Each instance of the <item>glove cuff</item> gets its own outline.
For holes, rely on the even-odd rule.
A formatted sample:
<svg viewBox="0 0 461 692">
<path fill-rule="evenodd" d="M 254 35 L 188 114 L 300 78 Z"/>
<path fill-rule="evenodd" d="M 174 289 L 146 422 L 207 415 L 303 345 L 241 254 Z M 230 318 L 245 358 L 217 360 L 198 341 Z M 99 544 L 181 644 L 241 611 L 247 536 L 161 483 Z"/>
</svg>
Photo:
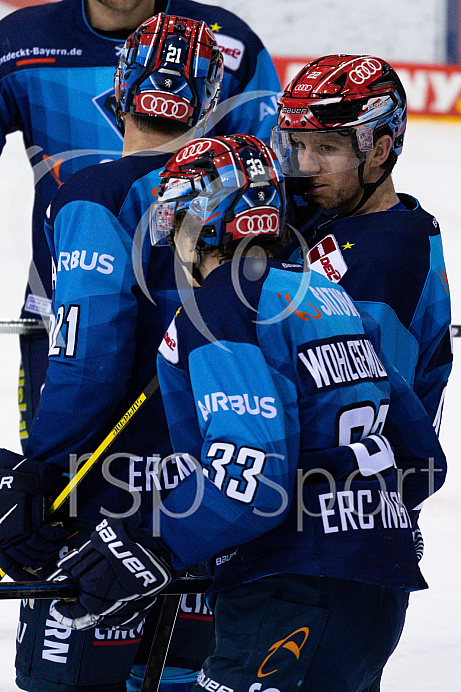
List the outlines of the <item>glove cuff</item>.
<svg viewBox="0 0 461 692">
<path fill-rule="evenodd" d="M 138 512 L 133 515 L 122 522 L 125 531 L 129 538 L 136 542 L 162 559 L 172 572 L 171 561 L 171 552 L 165 542 L 159 537 L 152 536 L 150 529 L 141 525 L 141 514 Z"/>
<path fill-rule="evenodd" d="M 19 487 L 20 481 L 15 482 L 16 489 L 27 493 L 36 494 L 40 494 L 46 497 L 56 497 L 67 483 L 67 479 L 63 476 L 60 468 L 44 462 L 39 462 L 8 450 L 0 447 L 0 473 L 4 479 L 11 472 L 18 475 L 18 479 L 23 474 L 24 489 Z"/>
</svg>

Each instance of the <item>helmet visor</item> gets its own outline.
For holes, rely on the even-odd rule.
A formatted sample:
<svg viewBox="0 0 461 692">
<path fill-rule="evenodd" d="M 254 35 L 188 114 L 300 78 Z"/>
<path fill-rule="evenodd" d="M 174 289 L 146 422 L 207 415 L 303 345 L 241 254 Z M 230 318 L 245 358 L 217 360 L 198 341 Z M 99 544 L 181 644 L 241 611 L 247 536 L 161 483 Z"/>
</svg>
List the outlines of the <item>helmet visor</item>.
<svg viewBox="0 0 461 692">
<path fill-rule="evenodd" d="M 175 221 L 179 213 L 188 209 L 192 215 L 196 215 L 200 217 L 200 211 L 204 205 L 205 208 L 202 213 L 206 212 L 206 204 L 204 204 L 201 197 L 198 197 L 200 188 L 199 179 L 195 180 L 192 178 L 170 178 L 162 196 L 150 206 L 150 229 L 151 241 L 153 245 L 157 245 L 166 244 L 170 235 L 175 231 Z"/>
<path fill-rule="evenodd" d="M 280 162 L 284 177 L 308 177 L 328 175 L 344 172 L 357 168 L 366 155 L 363 151 L 358 152 L 356 134 L 353 128 L 333 132 L 317 131 L 296 131 L 282 130 L 277 126 L 272 129 L 271 146 L 275 151 Z"/>
<path fill-rule="evenodd" d="M 168 202 L 156 201 L 151 205 L 150 212 L 150 222 L 149 220 L 151 240 L 152 245 L 161 245 L 166 244 L 169 237 L 173 230 L 174 224 L 175 212 L 177 205 L 177 201 Z"/>
</svg>

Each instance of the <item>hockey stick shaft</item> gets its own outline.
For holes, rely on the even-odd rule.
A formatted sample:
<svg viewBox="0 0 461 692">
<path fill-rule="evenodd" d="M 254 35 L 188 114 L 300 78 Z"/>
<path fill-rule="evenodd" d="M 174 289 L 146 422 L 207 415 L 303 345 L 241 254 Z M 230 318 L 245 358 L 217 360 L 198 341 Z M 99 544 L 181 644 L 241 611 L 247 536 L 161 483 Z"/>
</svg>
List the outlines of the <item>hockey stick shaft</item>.
<svg viewBox="0 0 461 692">
<path fill-rule="evenodd" d="M 77 598 L 79 594 L 77 583 L 67 581 L 59 582 L 27 581 L 25 582 L 3 582 L 0 586 L 0 600 L 27 599 L 54 599 Z M 205 578 L 181 578 L 176 580 L 166 587 L 162 594 L 170 596 L 203 593 L 211 586 L 212 580 Z"/>
<path fill-rule="evenodd" d="M 152 641 L 141 690 L 141 692 L 157 692 L 159 687 L 160 682 L 165 664 L 181 600 L 181 595 L 161 595 L 162 601 L 160 611 Z"/>
<path fill-rule="evenodd" d="M 48 331 L 46 323 L 38 319 L 22 318 L 24 319 L 12 320 L 6 320 L 0 321 L 0 334 L 16 334 L 23 335 L 38 334 L 45 335 Z M 461 325 L 454 325 L 452 327 L 452 331 L 453 337 L 461 337 Z"/>
<path fill-rule="evenodd" d="M 46 335 L 48 331 L 47 324 L 41 320 L 37 319 L 24 318 L 24 319 L 0 321 L 0 334 L 37 335 Z"/>
<path fill-rule="evenodd" d="M 159 387 L 158 375 L 155 375 L 138 398 L 126 412 L 113 428 L 91 456 L 81 467 L 47 510 L 46 520 L 65 503 L 76 486 L 81 482 L 120 433 L 132 419 L 135 414 Z M 5 576 L 5 572 L 0 569 L 0 580 Z"/>
<path fill-rule="evenodd" d="M 152 395 L 157 390 L 159 386 L 158 376 L 156 374 L 142 393 L 113 428 L 91 456 L 81 467 L 78 471 L 48 509 L 46 516 L 47 520 L 56 511 L 60 508 L 69 497 L 73 489 L 78 485 L 122 431 L 141 407 Z"/>
</svg>

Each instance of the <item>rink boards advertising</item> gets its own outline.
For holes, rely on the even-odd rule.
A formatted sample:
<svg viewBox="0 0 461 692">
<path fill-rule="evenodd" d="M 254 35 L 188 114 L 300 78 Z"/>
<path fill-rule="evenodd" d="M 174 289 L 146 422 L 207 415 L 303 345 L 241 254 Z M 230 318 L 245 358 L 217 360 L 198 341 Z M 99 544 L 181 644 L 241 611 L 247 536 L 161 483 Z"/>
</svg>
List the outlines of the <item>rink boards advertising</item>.
<svg viewBox="0 0 461 692">
<path fill-rule="evenodd" d="M 461 53 L 459 45 L 461 14 L 459 7 L 459 0 L 448 0 L 447 9 L 453 19 L 446 23 L 451 27 L 447 30 L 446 43 L 447 60 L 451 63 L 459 63 L 450 65 L 440 64 L 418 64 L 395 62 L 391 62 L 401 78 L 407 93 L 409 115 L 419 116 L 461 119 L 461 65 L 458 60 Z M 272 57 L 280 78 L 281 84 L 286 85 L 302 67 L 306 63 L 315 56 L 283 57 L 273 55 Z M 0 0 L 0 8 L 5 9 L 9 7 L 13 9 L 40 4 L 44 0 Z M 219 33 L 216 38 L 219 44 Z"/>
</svg>

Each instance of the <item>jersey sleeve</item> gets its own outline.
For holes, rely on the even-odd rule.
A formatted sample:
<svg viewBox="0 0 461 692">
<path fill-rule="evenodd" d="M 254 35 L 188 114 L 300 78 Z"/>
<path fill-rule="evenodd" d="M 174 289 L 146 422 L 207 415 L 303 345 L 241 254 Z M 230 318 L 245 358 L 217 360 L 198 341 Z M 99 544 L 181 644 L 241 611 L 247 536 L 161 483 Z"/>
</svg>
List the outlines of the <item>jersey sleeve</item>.
<svg viewBox="0 0 461 692">
<path fill-rule="evenodd" d="M 440 428 L 442 411 L 445 392 L 449 376 L 452 368 L 453 352 L 451 334 L 451 314 L 449 286 L 444 263 L 441 238 L 440 233 L 430 237 L 431 251 L 431 266 L 422 295 L 422 299 L 416 311 L 411 327 L 419 336 L 419 356 L 415 371 L 414 389 L 422 402 L 432 421 L 438 434 Z"/>
<path fill-rule="evenodd" d="M 6 135 L 15 129 L 12 125 L 12 119 L 9 110 L 2 83 L 0 81 L 0 152 L 2 151 L 4 146 L 6 142 Z"/>
<path fill-rule="evenodd" d="M 101 442 L 101 432 L 125 394 L 135 347 L 133 336 L 137 316 L 136 283 L 131 262 L 131 239 L 112 212 L 102 205 L 93 202 L 76 200 L 67 202 L 50 221 L 49 234 L 53 235 L 56 280 L 53 298 L 53 313 L 50 326 L 49 367 L 39 406 L 32 425 L 26 452 L 30 457 L 57 465 L 67 472 L 70 452 L 93 451 L 96 442 Z"/>
<path fill-rule="evenodd" d="M 299 425 L 296 388 L 292 383 L 273 372 L 266 361 L 254 334 L 240 322 L 228 304 L 225 310 L 215 310 L 216 322 L 207 318 L 206 324 L 214 334 L 219 333 L 221 321 L 226 320 L 239 335 L 238 341 L 221 338 L 215 341 L 181 345 L 187 320 L 179 320 L 177 334 L 173 323 L 162 343 L 158 360 L 158 374 L 175 454 L 188 453 L 195 457 L 197 472 L 184 479 L 165 499 L 159 522 L 161 535 L 174 554 L 177 568 L 183 568 L 212 557 L 216 553 L 233 545 L 245 543 L 277 526 L 285 517 L 291 501 L 299 453 Z M 182 356 L 175 362 L 175 352 Z"/>
<path fill-rule="evenodd" d="M 367 334 L 378 352 L 386 370 L 391 389 L 389 408 L 383 432 L 391 443 L 399 473 L 400 490 L 404 504 L 410 510 L 415 510 L 425 500 L 442 486 L 445 480 L 447 469 L 445 457 L 430 419 L 419 397 L 388 359 L 380 346 L 381 335 L 378 323 L 368 313 L 362 312 L 361 317 Z"/>
<path fill-rule="evenodd" d="M 8 17 L 0 22 L 0 152 L 3 148 L 6 140 L 6 135 L 15 131 L 23 129 L 22 121 L 17 100 L 18 93 L 21 89 L 15 77 L 13 65 L 15 65 L 16 52 L 10 50 L 11 42 L 10 37 L 11 25 L 11 21 Z"/>
</svg>

